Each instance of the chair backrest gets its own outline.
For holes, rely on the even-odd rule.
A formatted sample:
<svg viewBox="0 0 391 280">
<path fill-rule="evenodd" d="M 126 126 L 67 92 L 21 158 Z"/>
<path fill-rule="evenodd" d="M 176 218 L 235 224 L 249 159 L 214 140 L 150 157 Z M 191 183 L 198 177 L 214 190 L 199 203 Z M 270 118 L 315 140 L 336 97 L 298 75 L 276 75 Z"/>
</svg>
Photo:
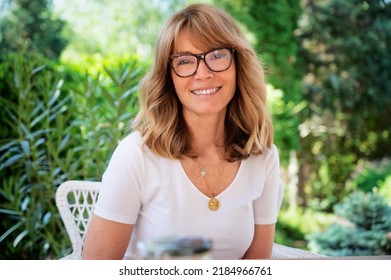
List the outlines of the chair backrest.
<svg viewBox="0 0 391 280">
<path fill-rule="evenodd" d="M 66 230 L 71 241 L 73 253 L 63 258 L 65 259 L 80 259 L 81 257 L 84 240 L 91 216 L 96 203 L 100 187 L 101 182 L 81 181 L 75 181 L 66 181 L 59 186 L 56 192 L 56 203 L 65 226 Z"/>
</svg>

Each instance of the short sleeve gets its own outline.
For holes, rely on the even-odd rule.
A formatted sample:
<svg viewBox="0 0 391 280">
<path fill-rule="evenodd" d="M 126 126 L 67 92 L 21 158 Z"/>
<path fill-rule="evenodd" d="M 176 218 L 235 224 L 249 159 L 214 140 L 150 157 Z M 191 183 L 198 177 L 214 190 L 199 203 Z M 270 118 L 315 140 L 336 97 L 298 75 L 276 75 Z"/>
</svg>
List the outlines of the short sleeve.
<svg viewBox="0 0 391 280">
<path fill-rule="evenodd" d="M 135 224 L 141 205 L 141 194 L 140 183 L 142 175 L 142 166 L 141 145 L 139 140 L 133 133 L 121 141 L 115 150 L 111 158 L 108 166 L 102 177 L 102 185 L 94 212 L 97 215 L 103 218 L 117 222 L 129 224 Z"/>
<path fill-rule="evenodd" d="M 266 158 L 266 165 L 264 187 L 261 196 L 254 201 L 254 218 L 255 224 L 271 224 L 276 223 L 277 219 L 278 212 L 282 201 L 284 190 L 282 182 L 280 176 L 280 164 L 279 157 L 277 149 L 274 144 L 271 149 L 267 151 Z"/>
</svg>

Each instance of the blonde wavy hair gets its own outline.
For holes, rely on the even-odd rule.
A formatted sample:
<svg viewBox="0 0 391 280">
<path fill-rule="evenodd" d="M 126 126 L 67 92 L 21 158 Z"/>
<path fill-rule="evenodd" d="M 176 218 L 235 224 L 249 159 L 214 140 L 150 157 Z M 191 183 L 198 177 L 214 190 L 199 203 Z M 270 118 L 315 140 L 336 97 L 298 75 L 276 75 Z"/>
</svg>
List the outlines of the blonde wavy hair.
<svg viewBox="0 0 391 280">
<path fill-rule="evenodd" d="M 251 154 L 256 155 L 261 154 L 266 147 L 271 147 L 273 143 L 273 131 L 272 122 L 266 106 L 266 91 L 264 70 L 256 54 L 231 16 L 222 10 L 207 4 L 193 4 L 172 16 L 163 28 L 158 38 L 156 46 L 155 60 L 150 70 L 139 84 L 140 103 L 141 108 L 132 125 L 133 129 L 139 130 L 143 138 L 143 143 L 156 153 L 165 157 L 180 159 L 184 156 L 198 157 L 191 148 L 191 138 L 182 114 L 182 106 L 176 94 L 171 75 L 169 63 L 169 57 L 172 53 L 180 32 L 185 29 L 191 34 L 195 43 L 207 49 L 223 47 L 231 47 L 235 49 L 235 60 L 237 80 L 236 91 L 234 96 L 228 105 L 225 121 L 225 149 L 228 161 L 234 161 L 248 158 Z"/>
</svg>

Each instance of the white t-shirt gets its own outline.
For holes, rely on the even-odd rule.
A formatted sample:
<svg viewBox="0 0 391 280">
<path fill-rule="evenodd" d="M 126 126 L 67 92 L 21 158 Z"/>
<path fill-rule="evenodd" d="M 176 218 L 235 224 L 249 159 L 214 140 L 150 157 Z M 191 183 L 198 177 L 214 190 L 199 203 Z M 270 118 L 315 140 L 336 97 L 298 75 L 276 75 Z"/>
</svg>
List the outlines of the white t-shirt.
<svg viewBox="0 0 391 280">
<path fill-rule="evenodd" d="M 206 237 L 211 239 L 213 245 L 212 258 L 217 259 L 238 259 L 242 257 L 249 247 L 252 241 L 254 232 L 254 224 L 271 224 L 276 223 L 279 204 L 282 198 L 283 189 L 280 181 L 278 152 L 275 146 L 265 151 L 262 155 L 254 156 L 242 161 L 236 176 L 231 184 L 221 193 L 216 197 L 220 202 L 220 208 L 216 211 L 209 210 L 208 205 L 209 197 L 200 192 L 187 176 L 179 160 L 170 159 L 159 156 L 154 153 L 146 146 L 142 147 L 142 140 L 139 132 L 134 132 L 122 140 L 116 149 L 102 178 L 103 183 L 95 209 L 95 214 L 105 219 L 128 224 L 135 224 L 131 239 L 124 258 L 129 259 L 134 258 L 136 243 L 142 240 L 149 240 L 169 236 L 183 236 Z"/>
</svg>

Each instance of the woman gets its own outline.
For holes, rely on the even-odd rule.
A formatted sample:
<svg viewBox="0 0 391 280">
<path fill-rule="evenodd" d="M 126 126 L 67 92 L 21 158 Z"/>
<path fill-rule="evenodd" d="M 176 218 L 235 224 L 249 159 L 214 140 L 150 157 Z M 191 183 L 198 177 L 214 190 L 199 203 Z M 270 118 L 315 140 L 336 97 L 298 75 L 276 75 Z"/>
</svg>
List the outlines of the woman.
<svg viewBox="0 0 391 280">
<path fill-rule="evenodd" d="M 271 119 L 267 112 L 264 74 L 256 55 L 232 18 L 223 11 L 205 4 L 195 4 L 172 16 L 163 29 L 157 43 L 156 58 L 151 70 L 140 84 L 140 97 L 141 109 L 133 126 L 134 131 L 122 140 L 114 153 L 102 180 L 103 186 L 88 230 L 83 255 L 84 259 L 130 259 L 134 257 L 136 242 L 172 235 L 208 237 L 213 241 L 212 257 L 216 259 L 271 258 L 277 212 L 282 191 L 279 178 L 279 158 L 277 150 L 273 143 L 273 133 Z"/>
</svg>

